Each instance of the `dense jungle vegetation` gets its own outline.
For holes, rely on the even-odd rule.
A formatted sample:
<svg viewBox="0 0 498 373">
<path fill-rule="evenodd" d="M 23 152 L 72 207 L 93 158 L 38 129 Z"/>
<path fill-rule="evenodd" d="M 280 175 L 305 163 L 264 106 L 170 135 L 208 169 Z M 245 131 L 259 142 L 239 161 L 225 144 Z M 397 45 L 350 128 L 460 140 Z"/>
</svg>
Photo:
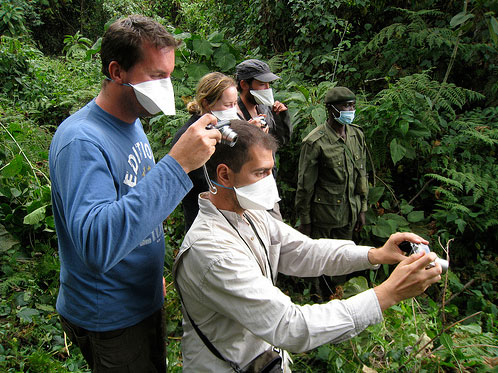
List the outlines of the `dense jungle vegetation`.
<svg viewBox="0 0 498 373">
<path fill-rule="evenodd" d="M 432 249 L 450 261 L 450 272 L 422 296 L 389 309 L 382 324 L 371 327 L 352 340 L 336 345 L 325 345 L 308 353 L 293 354 L 295 372 L 496 372 L 498 361 L 497 325 L 498 161 L 498 2 L 492 0 L 424 1 L 346 0 L 223 0 L 176 0 L 164 1 L 142 0 L 3 0 L 0 4 L 0 336 L 0 370 L 6 372 L 42 372 L 89 371 L 78 350 L 63 338 L 55 307 L 59 269 L 57 243 L 51 207 L 47 157 L 50 140 L 59 123 L 98 94 L 102 79 L 99 55 L 100 38 L 108 24 L 120 16 L 135 13 L 153 16 L 184 42 L 177 52 L 174 79 L 177 113 L 175 117 L 156 116 L 143 121 L 157 160 L 167 153 L 173 133 L 189 118 L 185 107 L 200 77 L 213 70 L 233 75 L 236 64 L 247 58 L 261 58 L 282 78 L 273 84 L 277 99 L 289 105 L 295 130 L 290 144 L 279 151 L 279 182 L 284 219 L 291 225 L 297 224 L 293 206 L 301 139 L 326 118 L 322 98 L 330 85 L 346 85 L 358 94 L 356 122 L 364 128 L 369 148 L 369 207 L 366 226 L 358 240 L 378 246 L 394 231 L 413 231 L 429 239 Z M 181 371 L 181 315 L 177 295 L 171 283 L 170 268 L 183 236 L 182 210 L 178 209 L 165 221 L 169 372 Z M 349 280 L 334 296 L 347 297 L 384 280 L 393 268 L 386 266 Z M 309 282 L 282 277 L 279 284 L 295 301 L 303 304 L 318 300 Z"/>
</svg>

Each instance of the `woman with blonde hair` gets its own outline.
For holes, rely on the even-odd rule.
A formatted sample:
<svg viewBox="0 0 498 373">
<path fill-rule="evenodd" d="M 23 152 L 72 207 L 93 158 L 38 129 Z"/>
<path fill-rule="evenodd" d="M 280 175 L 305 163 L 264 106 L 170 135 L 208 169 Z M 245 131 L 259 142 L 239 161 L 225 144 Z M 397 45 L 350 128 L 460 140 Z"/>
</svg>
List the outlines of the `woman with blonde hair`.
<svg viewBox="0 0 498 373">
<path fill-rule="evenodd" d="M 238 119 L 237 112 L 237 93 L 236 82 L 230 77 L 218 72 L 213 72 L 207 74 L 201 78 L 197 86 L 195 99 L 187 104 L 187 110 L 192 116 L 178 131 L 175 135 L 171 145 L 172 147 L 190 125 L 197 121 L 201 116 L 207 113 L 211 113 L 219 120 L 225 120 Z M 198 213 L 198 196 L 200 192 L 208 191 L 208 186 L 202 168 L 190 171 L 189 176 L 194 186 L 184 198 L 182 202 L 185 220 L 185 231 L 189 229 Z"/>
</svg>

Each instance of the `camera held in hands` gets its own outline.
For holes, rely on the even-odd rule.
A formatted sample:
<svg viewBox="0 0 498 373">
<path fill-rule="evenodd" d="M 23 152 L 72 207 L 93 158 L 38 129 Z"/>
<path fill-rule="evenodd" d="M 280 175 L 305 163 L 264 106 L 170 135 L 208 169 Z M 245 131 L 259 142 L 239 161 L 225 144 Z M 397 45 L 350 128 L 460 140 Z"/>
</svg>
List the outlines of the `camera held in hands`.
<svg viewBox="0 0 498 373">
<path fill-rule="evenodd" d="M 427 254 L 431 252 L 430 248 L 426 245 L 421 243 L 417 244 L 412 242 L 407 241 L 403 241 L 402 243 L 398 245 L 400 249 L 409 255 L 419 253 L 423 251 Z M 430 267 L 434 267 L 436 262 L 440 264 L 442 268 L 442 272 L 445 273 L 448 269 L 449 265 L 448 261 L 440 258 L 438 258 L 434 261 L 429 264 Z"/>
<path fill-rule="evenodd" d="M 221 134 L 221 143 L 224 144 L 228 145 L 232 147 L 236 144 L 238 136 L 236 132 L 231 129 L 229 120 L 220 120 L 222 121 L 218 121 L 216 125 L 214 125 L 210 124 L 205 128 L 210 129 L 214 128 L 219 130 Z"/>
<path fill-rule="evenodd" d="M 259 121 L 261 124 L 261 128 L 266 128 L 268 124 L 267 123 L 265 117 L 266 116 L 261 115 L 259 116 L 254 118 L 255 120 L 259 120 Z"/>
</svg>

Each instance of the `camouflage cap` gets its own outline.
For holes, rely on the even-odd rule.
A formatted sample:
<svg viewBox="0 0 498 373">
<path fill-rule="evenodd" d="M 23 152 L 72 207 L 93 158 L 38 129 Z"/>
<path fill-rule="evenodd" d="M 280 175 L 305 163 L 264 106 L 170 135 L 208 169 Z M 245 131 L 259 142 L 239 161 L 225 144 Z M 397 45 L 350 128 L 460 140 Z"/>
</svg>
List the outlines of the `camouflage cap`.
<svg viewBox="0 0 498 373">
<path fill-rule="evenodd" d="M 330 89 L 329 89 L 327 93 L 326 92 L 325 101 L 324 99 L 325 104 L 332 104 L 345 102 L 352 101 L 356 101 L 356 99 L 355 95 L 352 91 L 345 87 L 334 87 Z"/>
</svg>

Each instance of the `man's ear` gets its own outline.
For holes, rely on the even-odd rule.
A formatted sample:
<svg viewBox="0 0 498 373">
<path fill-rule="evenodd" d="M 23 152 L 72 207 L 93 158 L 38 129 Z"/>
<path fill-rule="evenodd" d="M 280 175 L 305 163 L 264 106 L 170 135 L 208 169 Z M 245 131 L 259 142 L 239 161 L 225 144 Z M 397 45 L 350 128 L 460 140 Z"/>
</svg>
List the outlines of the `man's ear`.
<svg viewBox="0 0 498 373">
<path fill-rule="evenodd" d="M 241 80 L 240 83 L 241 88 L 244 90 L 250 90 L 250 87 L 247 81 L 245 80 Z"/>
<path fill-rule="evenodd" d="M 231 169 L 225 164 L 219 164 L 217 167 L 216 171 L 218 183 L 226 187 L 232 187 L 233 185 L 233 173 Z"/>
<path fill-rule="evenodd" d="M 121 84 L 123 83 L 127 83 L 123 80 L 125 79 L 126 71 L 122 69 L 122 68 L 117 61 L 111 61 L 108 68 L 109 74 L 111 79 L 117 83 Z"/>
</svg>

